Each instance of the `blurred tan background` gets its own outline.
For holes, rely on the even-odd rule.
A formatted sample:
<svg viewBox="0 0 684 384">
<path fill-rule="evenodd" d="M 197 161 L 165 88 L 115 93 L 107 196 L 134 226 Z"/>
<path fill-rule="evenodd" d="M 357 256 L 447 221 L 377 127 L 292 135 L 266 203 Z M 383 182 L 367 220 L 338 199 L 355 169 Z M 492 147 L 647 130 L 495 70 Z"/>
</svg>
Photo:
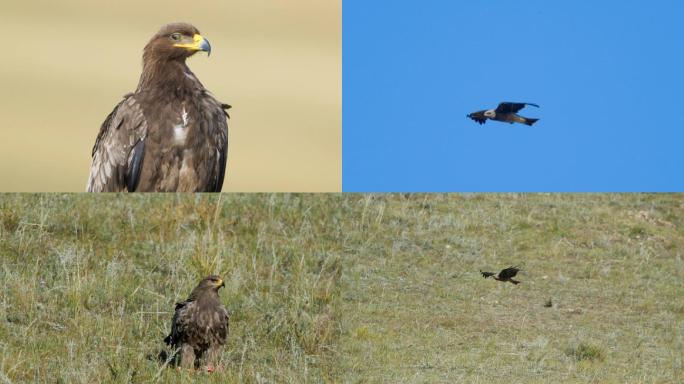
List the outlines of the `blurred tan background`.
<svg viewBox="0 0 684 384">
<path fill-rule="evenodd" d="M 212 44 L 211 58 L 201 53 L 188 60 L 189 67 L 218 99 L 233 106 L 230 112 L 228 168 L 223 191 L 341 191 L 341 0 L 109 1 L 62 0 L 58 1 L 3 1 L 0 5 L 0 31 L 3 37 L 4 53 L 0 65 L 0 191 L 84 191 L 90 167 L 90 153 L 101 123 L 125 93 L 135 90 L 141 70 L 142 48 L 163 23 L 186 21 L 194 24 Z"/>
</svg>

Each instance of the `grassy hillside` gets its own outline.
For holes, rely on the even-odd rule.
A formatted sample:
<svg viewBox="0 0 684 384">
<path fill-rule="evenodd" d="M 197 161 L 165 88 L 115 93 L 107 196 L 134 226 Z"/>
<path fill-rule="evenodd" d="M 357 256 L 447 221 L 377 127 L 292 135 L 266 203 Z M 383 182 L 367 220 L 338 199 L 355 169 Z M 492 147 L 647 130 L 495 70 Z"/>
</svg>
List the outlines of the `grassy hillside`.
<svg viewBox="0 0 684 384">
<path fill-rule="evenodd" d="M 684 207 L 683 195 L 496 195 L 436 196 L 414 195 L 409 198 L 360 196 L 353 204 L 356 217 L 343 242 L 346 260 L 354 260 L 345 271 L 346 281 L 342 307 L 341 368 L 372 382 L 396 382 L 545 383 L 564 382 L 667 383 L 684 381 Z M 518 286 L 482 278 L 477 269 L 494 270 L 517 264 L 523 269 Z"/>
<path fill-rule="evenodd" d="M 684 262 L 684 195 L 266 195 L 171 195 L 99 196 L 53 195 L 0 195 L 0 382 L 189 382 L 200 376 L 206 382 L 492 382 L 675 382 L 684 380 Z M 214 374 L 175 372 L 148 358 L 158 352 L 169 329 L 174 302 L 184 299 L 202 276 L 217 272 L 226 278 L 226 287 L 219 295 L 232 314 L 230 341 L 222 357 L 223 370 Z M 521 265 L 520 285 L 505 284 L 480 277 L 478 269 L 496 270 L 514 264 Z"/>
<path fill-rule="evenodd" d="M 218 196 L 173 196 L 0 195 L 0 257 L 0 382 L 92 383 L 97 382 L 190 382 L 195 374 L 160 368 L 158 363 L 149 359 L 163 347 L 162 338 L 168 333 L 175 301 L 184 300 L 200 279 L 213 272 L 222 275 L 227 283 L 219 294 L 232 315 L 228 347 L 222 357 L 223 371 L 206 377 L 205 382 L 235 382 L 328 380 L 333 372 L 333 353 L 338 333 L 339 279 L 341 268 L 339 246 L 339 214 L 330 214 L 335 198 L 323 196 L 224 195 L 218 203 Z"/>
</svg>

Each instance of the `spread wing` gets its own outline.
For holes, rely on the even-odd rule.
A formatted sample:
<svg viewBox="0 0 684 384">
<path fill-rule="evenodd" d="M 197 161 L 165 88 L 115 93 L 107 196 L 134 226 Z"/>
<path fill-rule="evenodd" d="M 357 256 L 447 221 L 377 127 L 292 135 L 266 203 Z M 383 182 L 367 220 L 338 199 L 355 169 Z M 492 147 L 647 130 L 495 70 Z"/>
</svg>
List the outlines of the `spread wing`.
<svg viewBox="0 0 684 384">
<path fill-rule="evenodd" d="M 477 122 L 482 125 L 483 124 L 485 123 L 487 119 L 488 118 L 484 116 L 484 115 L 485 110 L 474 112 L 466 116 L 473 120 Z"/>
<path fill-rule="evenodd" d="M 501 102 L 496 109 L 496 113 L 500 114 L 504 114 L 517 113 L 527 105 L 530 105 L 539 108 L 538 104 L 528 103 Z"/>
<path fill-rule="evenodd" d="M 517 275 L 517 273 L 521 270 L 517 267 L 512 266 L 502 270 L 499 274 L 498 277 L 502 279 L 509 279 Z"/>
<path fill-rule="evenodd" d="M 107 192 L 134 191 L 138 184 L 145 151 L 145 140 L 147 132 L 147 124 L 141 108 L 133 96 L 129 94 L 121 101 L 107 117 L 101 127 L 92 152 L 92 164 L 86 190 L 90 192 Z"/>
</svg>

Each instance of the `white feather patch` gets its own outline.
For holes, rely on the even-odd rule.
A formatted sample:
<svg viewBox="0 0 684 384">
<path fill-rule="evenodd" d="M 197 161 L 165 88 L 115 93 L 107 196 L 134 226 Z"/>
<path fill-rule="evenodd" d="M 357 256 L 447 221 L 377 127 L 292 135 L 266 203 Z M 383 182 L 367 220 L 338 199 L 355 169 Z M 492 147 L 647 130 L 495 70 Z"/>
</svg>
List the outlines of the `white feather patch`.
<svg viewBox="0 0 684 384">
<path fill-rule="evenodd" d="M 188 119 L 188 114 L 184 107 L 181 115 L 182 123 L 174 125 L 173 129 L 174 133 L 174 143 L 177 145 L 182 145 L 186 142 L 188 127 L 187 129 Z"/>
</svg>

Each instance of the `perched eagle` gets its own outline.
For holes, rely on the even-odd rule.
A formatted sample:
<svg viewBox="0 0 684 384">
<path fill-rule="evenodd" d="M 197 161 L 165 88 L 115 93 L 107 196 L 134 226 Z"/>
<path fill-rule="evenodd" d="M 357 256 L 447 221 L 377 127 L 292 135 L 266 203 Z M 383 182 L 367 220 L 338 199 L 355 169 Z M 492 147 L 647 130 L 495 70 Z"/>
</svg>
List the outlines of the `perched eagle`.
<svg viewBox="0 0 684 384">
<path fill-rule="evenodd" d="M 211 52 L 211 46 L 193 25 L 183 23 L 165 25 L 145 46 L 143 56 L 143 69 L 136 92 L 125 95 L 123 99 L 106 118 L 101 127 L 92 151 L 92 163 L 86 188 L 88 192 L 178 191 L 185 192 L 220 191 L 223 183 L 227 158 L 228 115 L 226 111 L 230 106 L 217 101 L 203 86 L 186 64 L 186 59 L 199 51 Z"/>
<path fill-rule="evenodd" d="M 219 276 L 211 275 L 202 280 L 185 301 L 176 304 L 172 323 L 171 332 L 163 341 L 175 349 L 175 365 L 185 368 L 198 368 L 204 363 L 209 371 L 213 371 L 219 359 L 221 351 L 225 344 L 229 330 L 229 316 L 228 312 L 219 300 L 218 290 L 225 285 L 223 281 Z"/>
<path fill-rule="evenodd" d="M 540 119 L 533 118 L 525 118 L 516 114 L 527 105 L 530 105 L 538 108 L 538 105 L 530 103 L 523 103 L 503 102 L 498 105 L 497 109 L 483 110 L 471 113 L 466 116 L 483 125 L 487 119 L 512 123 L 516 122 L 521 123 L 531 126 Z"/>
<path fill-rule="evenodd" d="M 516 285 L 520 283 L 520 281 L 514 280 L 513 277 L 515 277 L 520 270 L 518 267 L 511 267 L 501 270 L 496 276 L 496 273 L 480 271 L 484 278 L 492 277 L 496 280 L 504 282 L 508 281 Z"/>
</svg>

